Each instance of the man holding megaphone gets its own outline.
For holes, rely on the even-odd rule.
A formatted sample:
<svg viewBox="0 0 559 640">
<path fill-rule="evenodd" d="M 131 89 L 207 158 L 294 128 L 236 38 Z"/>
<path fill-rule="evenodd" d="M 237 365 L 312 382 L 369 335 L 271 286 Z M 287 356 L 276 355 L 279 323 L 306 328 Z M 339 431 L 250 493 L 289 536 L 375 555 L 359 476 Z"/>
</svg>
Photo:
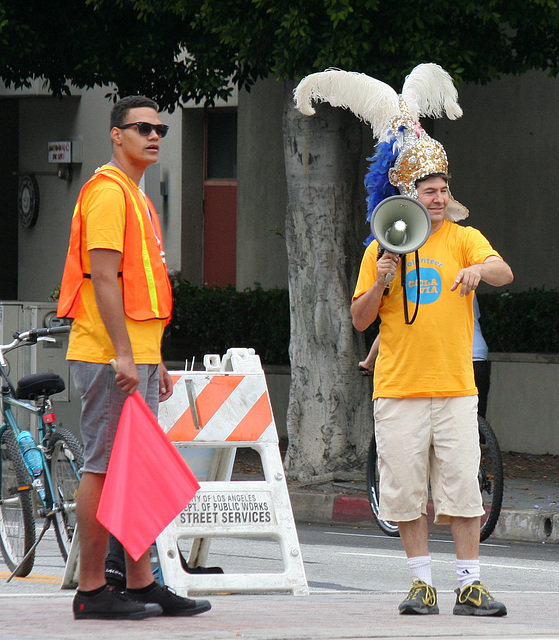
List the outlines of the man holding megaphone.
<svg viewBox="0 0 559 640">
<path fill-rule="evenodd" d="M 391 183 L 422 205 L 429 216 L 430 228 L 424 241 L 421 214 L 416 212 L 417 223 L 410 224 L 412 239 L 399 250 L 387 237 L 392 228 L 378 222 L 383 206 L 381 201 L 372 217 L 373 231 L 378 239 L 368 247 L 364 256 L 351 310 L 355 327 L 362 331 L 380 316 L 380 352 L 375 368 L 375 423 L 381 483 L 381 517 L 398 523 L 413 583 L 410 593 L 398 608 L 402 614 L 438 613 L 429 555 L 426 511 L 429 481 L 435 508 L 435 522 L 450 525 L 456 546 L 459 585 L 454 613 L 460 615 L 506 615 L 506 607 L 494 600 L 480 580 L 479 555 L 480 517 L 483 513 L 477 479 L 479 463 L 479 443 L 477 425 L 477 390 L 474 383 L 471 350 L 473 326 L 472 295 L 481 281 L 497 286 L 508 284 L 513 278 L 510 268 L 477 230 L 456 225 L 448 210 L 461 211 L 449 191 L 446 155 L 436 141 L 426 140 L 425 147 L 433 150 L 426 162 L 410 165 L 403 149 L 390 170 Z M 407 314 L 406 293 L 421 309 L 413 325 L 401 316 L 402 303 Z M 408 153 L 420 157 L 422 138 L 414 125 Z M 395 277 L 399 268 L 402 274 L 401 280 Z M 378 245 L 384 250 L 378 259 Z M 390 294 L 384 295 L 388 281 Z"/>
<path fill-rule="evenodd" d="M 386 84 L 363 75 L 332 70 L 304 78 L 294 94 L 302 113 L 312 113 L 305 101 L 321 99 L 350 109 L 372 125 L 374 136 L 382 140 L 377 146 L 366 181 L 372 236 L 363 258 L 351 308 L 354 327 L 362 332 L 380 316 L 380 348 L 374 371 L 374 418 L 380 477 L 380 518 L 398 523 L 413 584 L 407 598 L 399 605 L 400 614 L 437 614 L 439 610 L 432 578 L 428 544 L 427 505 L 430 484 L 436 523 L 450 525 L 456 548 L 457 596 L 453 611 L 455 615 L 506 616 L 506 605 L 496 601 L 481 582 L 479 562 L 480 516 L 484 514 L 477 477 L 480 455 L 477 419 L 477 393 L 472 366 L 473 294 L 481 281 L 497 287 L 512 282 L 513 272 L 479 231 L 455 224 L 468 216 L 468 210 L 452 198 L 448 184 L 448 163 L 444 147 L 425 133 L 418 121 L 420 116 L 457 118 L 462 114 L 451 77 L 438 65 L 418 65 L 406 79 L 400 97 Z M 417 304 L 413 319 L 409 320 L 407 313 L 408 299 Z"/>
<path fill-rule="evenodd" d="M 379 356 L 375 365 L 375 424 L 381 486 L 380 518 L 398 523 L 413 582 L 409 595 L 400 605 L 401 614 L 439 613 L 432 583 L 426 512 L 428 486 L 430 480 L 437 524 L 450 524 L 456 546 L 459 586 L 454 614 L 505 616 L 507 608 L 494 600 L 479 579 L 479 517 L 484 512 L 478 497 L 479 442 L 477 428 L 477 391 L 473 378 L 471 296 L 481 281 L 497 286 L 512 282 L 512 271 L 477 231 L 459 226 L 446 218 L 450 200 L 447 174 L 435 173 L 421 178 L 415 182 L 419 202 L 424 205 L 431 219 L 429 239 L 421 246 L 419 296 L 426 300 L 415 324 L 406 325 L 401 315 L 402 287 L 397 278 L 391 283 L 389 296 L 384 295 L 387 279 L 394 276 L 406 257 L 384 251 L 377 261 L 376 242 L 368 248 L 364 257 L 351 310 L 355 327 L 364 331 L 379 315 L 381 319 Z M 404 285 L 410 289 L 410 280 L 417 281 L 412 268 Z"/>
<path fill-rule="evenodd" d="M 405 325 L 401 316 L 402 285 L 395 278 L 388 296 L 384 296 L 387 277 L 394 276 L 403 258 L 387 251 L 377 260 L 376 242 L 369 246 L 364 257 L 351 310 L 355 327 L 362 331 L 381 315 L 380 352 L 375 368 L 375 417 L 381 479 L 381 518 L 398 522 L 412 575 L 419 579 L 400 609 L 402 613 L 436 613 L 436 594 L 430 606 L 422 602 L 431 584 L 427 539 L 427 520 L 425 514 L 429 469 L 437 522 L 450 524 L 456 542 L 459 574 L 478 577 L 479 516 L 484 513 L 477 498 L 477 471 L 479 463 L 479 445 L 477 433 L 477 391 L 474 384 L 471 351 L 473 324 L 471 295 L 482 280 L 498 287 L 512 281 L 512 271 L 478 231 L 458 226 L 447 219 L 450 198 L 447 173 L 433 173 L 415 181 L 418 201 L 425 206 L 431 220 L 430 236 L 421 249 L 419 285 L 413 271 L 405 286 L 414 280 L 425 300 L 415 325 Z M 485 615 L 502 615 L 502 609 L 484 593 L 487 600 Z M 469 604 L 457 603 L 455 612 L 469 611 Z M 444 479 L 451 475 L 452 487 Z"/>
</svg>

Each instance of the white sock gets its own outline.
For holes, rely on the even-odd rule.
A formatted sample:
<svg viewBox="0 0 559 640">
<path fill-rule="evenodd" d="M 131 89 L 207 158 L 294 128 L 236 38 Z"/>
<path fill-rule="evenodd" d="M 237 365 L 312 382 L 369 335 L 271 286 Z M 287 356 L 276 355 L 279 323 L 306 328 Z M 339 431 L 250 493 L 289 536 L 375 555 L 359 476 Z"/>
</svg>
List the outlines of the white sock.
<svg viewBox="0 0 559 640">
<path fill-rule="evenodd" d="M 431 560 L 430 556 L 415 556 L 407 559 L 407 564 L 411 574 L 412 578 L 416 577 L 432 587 L 431 566 Z"/>
<path fill-rule="evenodd" d="M 475 581 L 480 581 L 480 567 L 479 560 L 466 560 L 456 559 L 456 568 L 460 589 L 462 589 L 466 586 L 470 585 Z"/>
</svg>

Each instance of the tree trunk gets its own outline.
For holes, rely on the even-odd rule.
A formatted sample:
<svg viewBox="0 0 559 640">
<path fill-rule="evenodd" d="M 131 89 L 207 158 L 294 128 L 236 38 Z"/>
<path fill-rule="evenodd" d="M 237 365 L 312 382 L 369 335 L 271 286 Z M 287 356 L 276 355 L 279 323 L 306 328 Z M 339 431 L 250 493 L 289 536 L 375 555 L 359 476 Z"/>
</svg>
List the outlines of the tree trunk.
<svg viewBox="0 0 559 640">
<path fill-rule="evenodd" d="M 361 477 L 373 427 L 370 381 L 358 375 L 357 362 L 364 357 L 364 339 L 353 329 L 349 308 L 357 274 L 363 230 L 365 192 L 358 172 L 361 149 L 361 124 L 350 112 L 323 104 L 317 105 L 317 114 L 311 117 L 304 116 L 294 109 L 291 86 L 286 86 L 284 115 L 284 148 L 288 194 L 286 227 L 291 323 L 290 355 L 291 365 L 291 384 L 287 418 L 289 444 L 285 462 L 289 478 L 305 483 Z M 361 227 L 361 239 L 356 230 Z"/>
</svg>

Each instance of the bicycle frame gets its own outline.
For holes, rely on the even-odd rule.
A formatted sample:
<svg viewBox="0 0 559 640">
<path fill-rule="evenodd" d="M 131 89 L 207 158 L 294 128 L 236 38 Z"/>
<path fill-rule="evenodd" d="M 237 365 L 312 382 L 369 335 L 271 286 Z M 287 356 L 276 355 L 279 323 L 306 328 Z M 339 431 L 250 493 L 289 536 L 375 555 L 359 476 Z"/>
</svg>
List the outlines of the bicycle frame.
<svg viewBox="0 0 559 640">
<path fill-rule="evenodd" d="M 51 396 L 64 389 L 63 381 L 56 375 L 49 379 L 49 374 L 34 374 L 18 381 L 17 392 L 9 377 L 9 365 L 5 357 L 6 353 L 18 347 L 36 345 L 39 340 L 55 341 L 50 335 L 68 333 L 69 326 L 31 330 L 21 333 L 14 333 L 14 340 L 9 344 L 0 346 L 1 413 L 0 438 L 6 444 L 7 460 L 12 459 L 16 476 L 7 476 L 13 484 L 4 486 L 3 463 L 0 467 L 0 480 L 2 488 L 2 505 L 9 507 L 13 502 L 16 519 L 5 520 L 2 512 L 2 537 L 0 541 L 2 554 L 13 572 L 8 581 L 16 575 L 27 576 L 33 565 L 35 549 L 52 522 L 62 556 L 66 559 L 73 534 L 74 524 L 68 517 L 76 510 L 75 501 L 83 459 L 79 443 L 73 434 L 66 429 L 56 427 Z M 37 476 L 31 471 L 18 445 L 18 437 L 23 429 L 28 430 L 27 424 L 21 428 L 18 423 L 20 416 L 14 413 L 17 408 L 36 418 L 36 432 L 34 440 L 41 457 L 42 470 Z M 37 517 L 45 518 L 43 528 L 39 536 L 35 537 L 35 521 Z M 18 522 L 23 523 L 25 555 L 18 555 L 22 547 L 17 541 L 22 540 Z M 5 522 L 15 523 L 16 536 L 5 527 Z M 21 520 L 17 520 L 17 511 L 21 510 Z"/>
<path fill-rule="evenodd" d="M 45 412 L 53 406 L 49 398 L 44 397 L 41 406 L 35 406 L 30 403 L 19 400 L 12 396 L 9 388 L 3 387 L 2 392 L 4 423 L 0 429 L 0 436 L 6 428 L 10 428 L 17 438 L 21 430 L 15 419 L 11 407 L 13 406 L 21 408 L 37 416 L 37 442 L 43 465 L 43 473 L 35 479 L 31 478 L 31 483 L 41 501 L 42 505 L 37 512 L 40 517 L 46 517 L 64 509 L 68 509 L 69 505 L 59 504 L 52 480 L 45 452 L 46 439 L 50 432 L 56 431 L 54 427 L 47 427 L 42 419 Z M 43 475 L 53 500 L 53 510 L 49 509 L 46 490 L 43 481 Z M 79 478 L 78 470 L 74 468 L 77 478 Z"/>
</svg>

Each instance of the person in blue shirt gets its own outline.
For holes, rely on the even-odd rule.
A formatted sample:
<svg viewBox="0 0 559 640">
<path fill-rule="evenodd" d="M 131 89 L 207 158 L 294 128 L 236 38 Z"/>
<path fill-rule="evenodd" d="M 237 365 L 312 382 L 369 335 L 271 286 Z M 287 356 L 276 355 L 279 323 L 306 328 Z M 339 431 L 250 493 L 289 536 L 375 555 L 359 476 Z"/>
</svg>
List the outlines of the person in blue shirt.
<svg viewBox="0 0 559 640">
<path fill-rule="evenodd" d="M 479 304 L 476 296 L 474 296 L 473 304 L 474 316 L 474 323 L 473 346 L 472 350 L 475 381 L 478 391 L 478 414 L 484 418 L 486 417 L 488 395 L 490 384 L 490 363 L 488 359 L 488 346 L 483 336 L 479 320 L 480 316 Z"/>
</svg>

